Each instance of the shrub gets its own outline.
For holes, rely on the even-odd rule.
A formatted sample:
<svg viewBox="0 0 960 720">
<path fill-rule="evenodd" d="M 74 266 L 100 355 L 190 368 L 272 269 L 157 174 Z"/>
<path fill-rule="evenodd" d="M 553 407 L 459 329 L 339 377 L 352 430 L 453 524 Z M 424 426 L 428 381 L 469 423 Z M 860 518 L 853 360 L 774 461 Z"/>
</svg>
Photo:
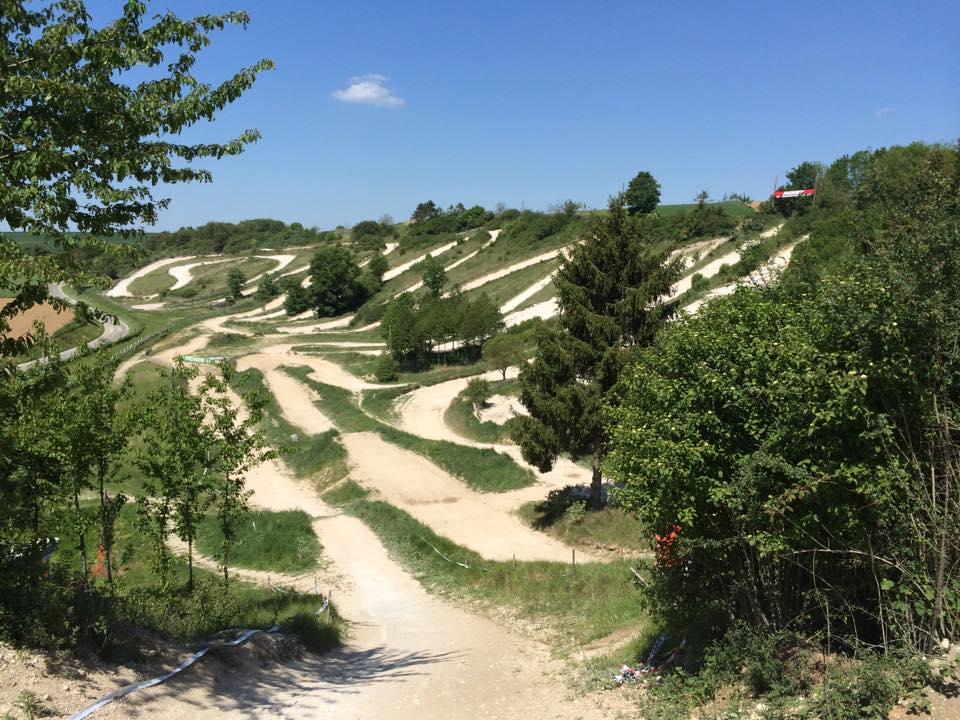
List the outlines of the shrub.
<svg viewBox="0 0 960 720">
<path fill-rule="evenodd" d="M 400 368 L 399 363 L 388 353 L 384 353 L 377 360 L 374 370 L 374 375 L 378 382 L 392 382 L 398 379 Z"/>
</svg>

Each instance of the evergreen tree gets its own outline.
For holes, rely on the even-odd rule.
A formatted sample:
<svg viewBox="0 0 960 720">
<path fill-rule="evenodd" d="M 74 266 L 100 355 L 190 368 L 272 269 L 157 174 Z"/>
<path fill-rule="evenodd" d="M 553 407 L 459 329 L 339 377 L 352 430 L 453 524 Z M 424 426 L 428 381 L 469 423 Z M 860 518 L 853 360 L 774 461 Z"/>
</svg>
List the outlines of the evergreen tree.
<svg viewBox="0 0 960 720">
<path fill-rule="evenodd" d="M 228 297 L 231 301 L 235 301 L 241 297 L 243 287 L 246 282 L 246 278 L 242 270 L 238 268 L 233 268 L 229 270 L 227 278 Z"/>
<path fill-rule="evenodd" d="M 667 263 L 665 254 L 654 252 L 647 218 L 627 214 L 622 196 L 616 196 L 609 202 L 609 213 L 596 224 L 584 242 L 576 246 L 569 262 L 560 268 L 555 278 L 560 309 L 558 328 L 542 328 L 537 335 L 538 352 L 533 363 L 520 368 L 520 399 L 531 415 L 518 418 L 512 437 L 520 445 L 525 459 L 544 471 L 551 469 L 559 453 L 592 454 L 591 508 L 598 509 L 601 503 L 601 465 L 606 449 L 604 404 L 633 348 L 650 344 L 657 330 L 675 311 L 671 305 L 661 303 L 680 274 L 678 262 Z"/>
<path fill-rule="evenodd" d="M 660 186 L 652 174 L 646 171 L 641 171 L 631 180 L 624 195 L 624 201 L 628 210 L 632 214 L 647 214 L 655 210 L 660 200 Z"/>
</svg>

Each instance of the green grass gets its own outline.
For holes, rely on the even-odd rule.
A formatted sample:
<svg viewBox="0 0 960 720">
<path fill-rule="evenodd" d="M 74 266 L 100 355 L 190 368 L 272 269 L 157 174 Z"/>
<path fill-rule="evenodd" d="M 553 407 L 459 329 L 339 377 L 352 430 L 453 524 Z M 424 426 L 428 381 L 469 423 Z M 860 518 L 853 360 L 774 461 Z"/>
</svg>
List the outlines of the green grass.
<svg viewBox="0 0 960 720">
<path fill-rule="evenodd" d="M 464 284 L 470 280 L 518 262 L 570 244 L 578 240 L 589 228 L 593 218 L 585 215 L 573 219 L 557 232 L 542 238 L 530 235 L 522 230 L 511 229 L 512 221 L 505 226 L 497 241 L 469 261 L 448 273 L 448 283 L 453 284 Z"/>
<path fill-rule="evenodd" d="M 344 625 L 333 609 L 321 616 L 314 615 L 324 600 L 317 595 L 292 591 L 278 593 L 267 587 L 231 580 L 228 588 L 224 589 L 222 577 L 202 569 L 194 569 L 196 587 L 192 595 L 186 592 L 187 562 L 183 556 L 174 556 L 171 593 L 162 592 L 152 571 L 147 565 L 152 549 L 145 535 L 138 530 L 135 505 L 129 503 L 121 510 L 116 527 L 115 566 L 117 585 L 116 620 L 121 623 L 118 641 L 129 642 L 130 629 L 121 625 L 127 622 L 156 631 L 180 641 L 196 642 L 230 627 L 267 628 L 278 622 L 285 631 L 296 633 L 309 649 L 319 652 L 338 646 L 344 633 Z M 51 566 L 77 571 L 80 567 L 80 557 L 72 524 L 73 515 L 67 515 L 61 530 L 61 543 L 51 559 Z M 87 557 L 96 558 L 96 532 L 87 532 Z M 95 506 L 87 503 L 86 510 L 95 513 Z"/>
<path fill-rule="evenodd" d="M 526 523 L 535 529 L 542 531 L 567 544 L 583 547 L 587 549 L 598 548 L 645 556 L 650 552 L 649 535 L 634 517 L 618 508 L 610 507 L 594 512 L 557 514 L 552 512 L 547 501 L 534 501 L 519 507 L 518 514 Z"/>
<path fill-rule="evenodd" d="M 353 480 L 347 479 L 324 493 L 322 497 L 324 501 L 331 505 L 339 507 L 343 506 L 355 500 L 363 499 L 370 495 L 368 491 Z"/>
<path fill-rule="evenodd" d="M 289 573 L 302 572 L 316 568 L 320 559 L 321 547 L 312 527 L 312 520 L 304 511 L 294 510 L 278 512 L 256 510 L 248 513 L 236 528 L 236 539 L 230 555 L 230 565 L 242 568 Z M 217 518 L 209 514 L 201 524 L 196 537 L 196 549 L 204 555 L 220 560 L 223 538 Z"/>
<path fill-rule="evenodd" d="M 755 215 L 756 211 L 744 204 L 738 201 L 723 201 L 715 203 L 708 203 L 708 207 L 712 208 L 718 206 L 722 207 L 725 213 L 734 217 L 738 217 Z M 697 203 L 687 203 L 683 204 L 675 204 L 659 205 L 656 210 L 657 214 L 663 217 L 675 215 L 685 214 L 697 208 Z"/>
<path fill-rule="evenodd" d="M 474 412 L 472 404 L 465 399 L 462 391 L 450 404 L 444 414 L 444 422 L 460 435 L 480 442 L 491 443 L 498 443 L 507 440 L 510 434 L 509 422 L 502 425 L 487 421 L 481 421 Z M 502 393 L 505 388 L 516 384 L 512 380 L 505 383 L 496 383 L 493 387 L 494 393 Z"/>
<path fill-rule="evenodd" d="M 286 463 L 298 477 L 310 478 L 319 489 L 335 483 L 347 474 L 346 452 L 339 440 L 339 434 L 335 429 L 319 434 L 304 434 L 285 419 L 275 398 L 264 383 L 262 373 L 253 367 L 243 372 L 235 374 L 231 380 L 233 387 L 242 395 L 255 397 L 264 403 L 261 427 L 269 443 L 280 450 Z"/>
<path fill-rule="evenodd" d="M 515 310 L 521 310 L 553 298 L 557 296 L 557 290 L 553 281 L 550 282 L 515 308 Z"/>
<path fill-rule="evenodd" d="M 255 337 L 242 335 L 235 333 L 215 333 L 210 338 L 207 344 L 207 348 L 220 348 L 224 349 L 237 348 L 245 348 L 257 341 Z"/>
<path fill-rule="evenodd" d="M 642 622 L 644 616 L 630 570 L 639 561 L 627 558 L 607 563 L 578 564 L 575 570 L 569 564 L 543 561 L 531 562 L 504 562 L 484 560 L 478 554 L 436 534 L 404 512 L 386 503 L 359 498 L 344 504 L 344 511 L 361 519 L 377 534 L 392 557 L 406 566 L 428 590 L 490 607 L 509 608 L 522 617 L 532 620 L 562 644 L 580 645 L 605 637 L 618 630 Z M 469 566 L 464 568 L 445 560 L 434 551 L 433 546 L 445 556 Z"/>
<path fill-rule="evenodd" d="M 362 411 L 354 402 L 348 391 L 312 380 L 309 376 L 310 370 L 304 367 L 286 367 L 286 372 L 318 393 L 317 406 L 342 432 L 376 432 L 385 440 L 425 457 L 478 492 L 502 492 L 532 485 L 535 480 L 532 472 L 517 465 L 511 458 L 492 449 L 471 447 L 444 441 L 424 439 L 385 424 Z"/>
<path fill-rule="evenodd" d="M 401 386 L 401 387 L 366 390 L 361 394 L 361 409 L 366 412 L 386 422 L 396 422 L 398 418 L 396 411 L 395 402 L 397 398 L 413 389 L 409 386 Z"/>
<path fill-rule="evenodd" d="M 554 273 L 562 262 L 562 258 L 554 258 L 516 271 L 496 280 L 487 283 L 477 288 L 467 291 L 466 296 L 472 299 L 476 297 L 481 293 L 486 293 L 498 307 L 538 281 Z"/>
<path fill-rule="evenodd" d="M 261 273 L 268 271 L 276 266 L 276 262 L 268 259 L 253 257 L 232 258 L 224 262 L 215 263 L 194 268 L 191 274 L 192 278 L 188 284 L 176 290 L 170 292 L 169 297 L 174 298 L 186 298 L 197 301 L 203 299 L 210 299 L 224 297 L 228 291 L 227 277 L 230 270 L 235 269 L 241 270 L 246 278 L 250 278 Z"/>
</svg>

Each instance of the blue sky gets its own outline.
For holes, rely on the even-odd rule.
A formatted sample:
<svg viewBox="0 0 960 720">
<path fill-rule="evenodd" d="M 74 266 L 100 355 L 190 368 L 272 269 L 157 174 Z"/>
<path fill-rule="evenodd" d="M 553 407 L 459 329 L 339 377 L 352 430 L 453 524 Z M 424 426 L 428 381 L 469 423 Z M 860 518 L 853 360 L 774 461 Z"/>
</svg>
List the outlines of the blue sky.
<svg viewBox="0 0 960 720">
<path fill-rule="evenodd" d="M 715 197 L 735 191 L 763 198 L 786 169 L 806 159 L 828 161 L 846 152 L 916 140 L 953 141 L 960 132 L 960 2 L 731 3 L 633 2 L 311 2 L 304 0 L 167 0 L 150 6 L 184 15 L 244 8 L 252 14 L 251 27 L 218 33 L 197 68 L 201 78 L 212 83 L 264 56 L 278 65 L 214 123 L 190 130 L 185 139 L 222 139 L 250 126 L 260 129 L 264 138 L 240 157 L 213 163 L 214 183 L 162 189 L 173 201 L 157 226 L 166 229 L 218 220 L 270 217 L 326 228 L 388 214 L 404 219 L 419 201 L 541 208 L 566 197 L 599 207 L 640 169 L 650 170 L 661 183 L 663 202 L 688 202 L 703 188 Z M 91 0 L 95 20 L 106 20 L 122 4 L 116 0 Z"/>
</svg>

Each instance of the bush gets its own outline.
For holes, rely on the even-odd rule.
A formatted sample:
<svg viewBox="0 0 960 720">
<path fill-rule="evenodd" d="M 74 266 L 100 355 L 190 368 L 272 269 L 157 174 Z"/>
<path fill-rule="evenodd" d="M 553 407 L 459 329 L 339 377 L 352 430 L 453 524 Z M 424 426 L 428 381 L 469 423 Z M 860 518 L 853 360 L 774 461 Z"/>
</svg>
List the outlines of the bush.
<svg viewBox="0 0 960 720">
<path fill-rule="evenodd" d="M 398 362 L 388 353 L 384 353 L 377 360 L 374 370 L 374 375 L 377 381 L 385 383 L 397 380 L 399 376 L 400 367 Z"/>
</svg>

